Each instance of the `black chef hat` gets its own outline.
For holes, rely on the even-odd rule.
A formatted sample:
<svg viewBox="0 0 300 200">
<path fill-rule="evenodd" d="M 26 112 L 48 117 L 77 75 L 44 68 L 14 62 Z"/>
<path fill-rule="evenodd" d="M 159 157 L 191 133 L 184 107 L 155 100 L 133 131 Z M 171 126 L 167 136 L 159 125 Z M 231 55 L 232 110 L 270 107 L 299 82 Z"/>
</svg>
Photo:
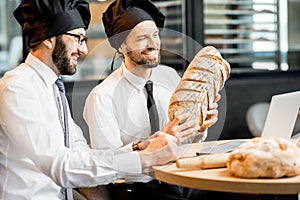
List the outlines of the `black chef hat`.
<svg viewBox="0 0 300 200">
<path fill-rule="evenodd" d="M 90 14 L 89 5 L 88 1 L 84 0 L 23 0 L 21 4 L 17 8 L 14 12 L 14 16 L 23 29 L 23 33 L 28 37 L 29 44 L 31 47 L 37 44 L 46 39 L 77 28 L 83 28 L 87 29 L 89 25 L 91 16 Z"/>
<path fill-rule="evenodd" d="M 151 20 L 155 22 L 157 27 L 163 27 L 164 23 L 165 17 L 155 5 L 149 0 L 116 0 L 110 4 L 106 11 L 103 14 L 102 18 L 106 34 L 112 47 L 118 50 L 121 45 L 126 38 L 130 31 L 130 30 L 134 28 L 137 24 L 146 20 Z"/>
</svg>

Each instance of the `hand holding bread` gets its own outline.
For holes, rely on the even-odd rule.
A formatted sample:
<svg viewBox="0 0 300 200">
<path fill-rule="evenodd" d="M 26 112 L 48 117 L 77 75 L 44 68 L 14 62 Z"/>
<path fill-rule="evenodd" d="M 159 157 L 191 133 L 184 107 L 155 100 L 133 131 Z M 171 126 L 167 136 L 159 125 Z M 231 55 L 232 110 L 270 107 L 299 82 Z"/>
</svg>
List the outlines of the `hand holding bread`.
<svg viewBox="0 0 300 200">
<path fill-rule="evenodd" d="M 197 130 L 197 121 L 195 120 L 189 120 L 189 121 L 186 119 L 190 118 L 190 114 L 189 113 L 185 113 L 177 116 L 172 121 L 168 122 L 162 130 L 164 132 L 173 136 L 177 138 L 177 144 L 179 144 L 184 140 L 194 135 Z"/>
</svg>

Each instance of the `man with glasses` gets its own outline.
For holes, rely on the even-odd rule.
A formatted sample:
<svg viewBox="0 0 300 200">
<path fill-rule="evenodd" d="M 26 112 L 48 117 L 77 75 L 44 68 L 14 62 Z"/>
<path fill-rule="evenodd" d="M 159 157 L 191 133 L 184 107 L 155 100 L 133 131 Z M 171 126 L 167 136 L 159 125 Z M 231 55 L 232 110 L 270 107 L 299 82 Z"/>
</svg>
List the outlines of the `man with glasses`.
<svg viewBox="0 0 300 200">
<path fill-rule="evenodd" d="M 73 75 L 76 71 L 78 58 L 88 52 L 86 43 L 87 39 L 85 35 L 90 21 L 89 3 L 84 0 L 66 0 L 62 1 L 44 0 L 23 0 L 14 12 L 14 16 L 22 27 L 23 31 L 29 42 L 30 52 L 25 62 L 7 73 L 0 80 L 0 199 L 11 199 L 15 200 L 22 199 L 49 199 L 53 200 L 62 199 L 66 196 L 68 200 L 72 198 L 72 192 L 70 188 L 86 186 L 87 187 L 110 183 L 119 178 L 124 178 L 129 174 L 140 174 L 144 168 L 154 165 L 162 164 L 176 159 L 178 155 L 175 137 L 162 133 L 158 133 L 152 136 L 148 146 L 145 150 L 137 152 L 105 151 L 90 149 L 80 129 L 73 121 L 64 93 L 64 88 L 61 79 L 61 75 Z M 180 120 L 180 117 L 169 123 L 169 127 L 177 126 Z M 166 127 L 165 132 L 171 131 Z"/>
</svg>

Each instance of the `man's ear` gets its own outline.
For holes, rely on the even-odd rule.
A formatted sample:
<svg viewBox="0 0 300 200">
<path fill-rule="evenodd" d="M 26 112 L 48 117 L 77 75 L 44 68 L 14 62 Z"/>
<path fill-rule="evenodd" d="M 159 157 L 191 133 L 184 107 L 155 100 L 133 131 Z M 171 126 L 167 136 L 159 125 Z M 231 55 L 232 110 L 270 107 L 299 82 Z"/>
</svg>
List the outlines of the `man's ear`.
<svg viewBox="0 0 300 200">
<path fill-rule="evenodd" d="M 55 41 L 55 37 L 54 37 L 47 39 L 43 41 L 43 43 L 47 48 L 52 49 L 54 48 L 56 40 Z"/>
<path fill-rule="evenodd" d="M 118 52 L 123 53 L 123 49 L 122 46 L 124 45 L 121 45 L 118 50 Z"/>
</svg>

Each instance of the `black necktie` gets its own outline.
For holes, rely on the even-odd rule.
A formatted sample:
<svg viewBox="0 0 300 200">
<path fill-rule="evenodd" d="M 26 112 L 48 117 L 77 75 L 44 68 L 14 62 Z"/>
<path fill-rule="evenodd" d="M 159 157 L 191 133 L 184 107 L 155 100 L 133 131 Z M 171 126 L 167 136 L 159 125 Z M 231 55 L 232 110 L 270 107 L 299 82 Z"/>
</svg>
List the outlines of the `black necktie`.
<svg viewBox="0 0 300 200">
<path fill-rule="evenodd" d="M 148 80 L 145 85 L 145 88 L 147 92 L 148 96 L 147 101 L 147 105 L 149 116 L 151 128 L 151 134 L 152 134 L 159 130 L 159 119 L 157 109 L 153 95 L 153 82 L 149 80 Z"/>
<path fill-rule="evenodd" d="M 66 101 L 67 101 L 65 93 L 65 88 L 63 82 L 61 78 L 58 78 L 55 83 L 58 86 L 59 90 L 60 97 L 63 108 L 62 107 L 64 118 L 63 124 L 64 126 L 64 143 L 66 147 L 69 147 L 69 133 L 68 120 L 67 105 Z M 72 200 L 73 198 L 73 196 L 72 189 L 65 189 L 65 196 L 66 200 Z"/>
</svg>

